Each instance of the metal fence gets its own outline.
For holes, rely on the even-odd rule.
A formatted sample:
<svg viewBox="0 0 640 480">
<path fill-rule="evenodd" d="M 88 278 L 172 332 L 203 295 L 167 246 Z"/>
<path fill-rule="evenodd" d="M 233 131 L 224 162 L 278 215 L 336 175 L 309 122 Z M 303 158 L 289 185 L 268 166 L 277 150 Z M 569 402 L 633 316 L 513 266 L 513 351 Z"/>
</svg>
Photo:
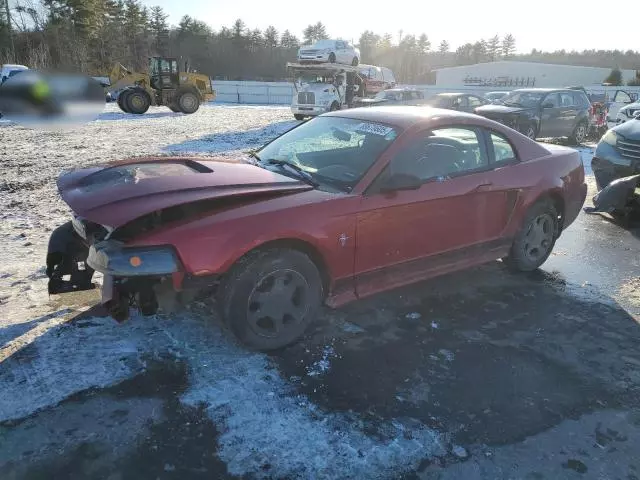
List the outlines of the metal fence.
<svg viewBox="0 0 640 480">
<path fill-rule="evenodd" d="M 213 85 L 217 93 L 216 102 L 243 104 L 263 104 L 290 105 L 294 91 L 293 84 L 285 82 L 224 81 L 214 81 Z M 454 92 L 463 92 L 481 95 L 493 91 L 508 91 L 523 87 L 509 86 L 505 87 L 469 86 L 471 85 L 450 87 L 431 85 L 403 85 L 421 90 L 427 98 L 439 93 Z M 598 94 L 608 93 L 611 98 L 617 89 L 640 95 L 640 87 L 633 87 L 623 86 L 619 87 L 601 86 L 597 85 L 585 87 L 588 92 Z"/>
</svg>

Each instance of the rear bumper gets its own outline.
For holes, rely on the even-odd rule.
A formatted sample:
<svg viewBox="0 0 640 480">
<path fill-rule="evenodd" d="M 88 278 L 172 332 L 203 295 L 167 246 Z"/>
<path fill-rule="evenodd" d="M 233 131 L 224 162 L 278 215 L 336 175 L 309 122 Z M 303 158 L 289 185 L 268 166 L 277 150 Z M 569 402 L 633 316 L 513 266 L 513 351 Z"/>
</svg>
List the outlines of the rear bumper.
<svg viewBox="0 0 640 480">
<path fill-rule="evenodd" d="M 583 182 L 580 186 L 578 190 L 572 198 L 568 199 L 565 208 L 565 216 L 563 224 L 563 230 L 572 224 L 576 219 L 581 211 L 586 199 L 587 193 L 587 184 Z"/>
</svg>

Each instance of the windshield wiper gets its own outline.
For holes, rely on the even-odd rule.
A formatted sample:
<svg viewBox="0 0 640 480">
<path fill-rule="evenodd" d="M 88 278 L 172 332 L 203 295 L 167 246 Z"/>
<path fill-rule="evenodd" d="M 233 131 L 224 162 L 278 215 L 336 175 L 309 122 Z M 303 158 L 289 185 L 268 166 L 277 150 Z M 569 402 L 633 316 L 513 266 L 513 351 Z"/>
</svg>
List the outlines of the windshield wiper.
<svg viewBox="0 0 640 480">
<path fill-rule="evenodd" d="M 274 165 L 282 167 L 287 169 L 298 177 L 306 183 L 314 187 L 314 188 L 319 186 L 318 182 L 314 180 L 313 176 L 311 174 L 295 164 L 285 160 L 275 159 L 269 159 L 261 162 L 270 165 Z"/>
</svg>

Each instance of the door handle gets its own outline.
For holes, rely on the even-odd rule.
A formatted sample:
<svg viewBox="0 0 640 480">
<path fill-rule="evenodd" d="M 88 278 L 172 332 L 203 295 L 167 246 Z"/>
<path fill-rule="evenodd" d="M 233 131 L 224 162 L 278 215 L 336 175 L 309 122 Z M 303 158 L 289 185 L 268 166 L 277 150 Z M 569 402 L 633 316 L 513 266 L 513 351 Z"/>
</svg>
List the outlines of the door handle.
<svg viewBox="0 0 640 480">
<path fill-rule="evenodd" d="M 492 189 L 493 185 L 493 183 L 485 183 L 477 186 L 474 190 L 476 192 L 489 191 Z"/>
</svg>

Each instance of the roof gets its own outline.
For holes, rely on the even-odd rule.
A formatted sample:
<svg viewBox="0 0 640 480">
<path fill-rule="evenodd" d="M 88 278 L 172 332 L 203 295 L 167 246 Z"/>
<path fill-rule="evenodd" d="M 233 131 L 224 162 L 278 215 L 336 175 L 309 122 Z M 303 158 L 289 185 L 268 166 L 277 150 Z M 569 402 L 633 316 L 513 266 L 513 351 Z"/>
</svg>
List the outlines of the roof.
<svg viewBox="0 0 640 480">
<path fill-rule="evenodd" d="M 28 67 L 24 66 L 25 65 L 11 64 L 2 64 L 0 67 L 3 69 L 7 69 L 24 70 L 28 70 Z"/>
<path fill-rule="evenodd" d="M 447 97 L 450 97 L 464 95 L 468 94 L 470 93 L 456 92 L 442 92 L 444 93 L 439 93 L 433 96 Z"/>
<path fill-rule="evenodd" d="M 534 65 L 539 68 L 550 67 L 568 67 L 576 69 L 589 69 L 610 70 L 610 67 L 604 67 L 584 66 L 561 64 L 533 62 L 519 61 L 509 61 L 501 60 L 503 61 L 489 62 L 483 62 L 475 64 L 440 68 L 433 70 L 437 72 L 445 70 L 466 69 L 479 65 L 506 65 L 511 67 L 515 67 L 527 65 Z"/>
<path fill-rule="evenodd" d="M 415 124 L 437 118 L 447 117 L 456 119 L 465 118 L 473 119 L 480 124 L 490 122 L 483 117 L 458 111 L 418 106 L 391 106 L 377 107 L 372 107 L 356 108 L 326 113 L 321 116 L 332 116 L 388 124 L 406 129 Z"/>
</svg>

